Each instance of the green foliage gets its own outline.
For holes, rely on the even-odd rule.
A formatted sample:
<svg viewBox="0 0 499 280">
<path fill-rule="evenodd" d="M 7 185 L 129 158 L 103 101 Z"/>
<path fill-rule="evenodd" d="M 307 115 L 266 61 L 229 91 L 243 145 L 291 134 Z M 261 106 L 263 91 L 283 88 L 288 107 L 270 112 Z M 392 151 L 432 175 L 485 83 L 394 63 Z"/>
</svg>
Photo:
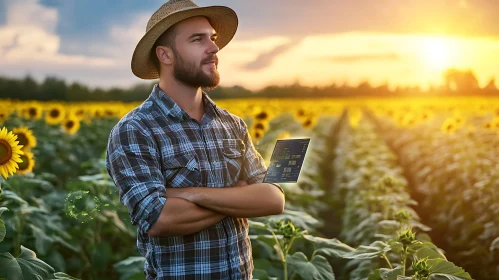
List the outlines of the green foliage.
<svg viewBox="0 0 499 280">
<path fill-rule="evenodd" d="M 414 188 L 413 193 L 419 196 L 420 205 L 417 210 L 425 219 L 426 223 L 432 227 L 432 236 L 437 244 L 446 250 L 451 259 L 464 267 L 477 279 L 499 279 L 499 256 L 492 245 L 499 235 L 499 197 L 496 190 L 499 185 L 499 176 L 498 169 L 491 166 L 497 166 L 499 137 L 497 137 L 497 131 L 481 128 L 481 124 L 494 116 L 477 114 L 467 116 L 466 123 L 451 133 L 442 133 L 442 124 L 451 114 L 441 113 L 438 117 L 414 127 L 398 127 L 393 120 L 385 117 L 373 118 L 378 124 L 379 132 L 399 156 L 400 163 Z M 470 130 L 466 127 L 471 125 L 476 129 Z"/>
</svg>

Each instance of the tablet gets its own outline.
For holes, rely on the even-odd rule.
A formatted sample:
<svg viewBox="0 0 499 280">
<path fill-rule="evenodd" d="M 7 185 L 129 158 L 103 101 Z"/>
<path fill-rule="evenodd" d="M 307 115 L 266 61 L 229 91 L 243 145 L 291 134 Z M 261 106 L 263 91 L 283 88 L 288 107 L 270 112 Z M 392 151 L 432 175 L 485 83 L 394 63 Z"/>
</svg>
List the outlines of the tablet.
<svg viewBox="0 0 499 280">
<path fill-rule="evenodd" d="M 304 160 L 305 155 L 310 142 L 310 138 L 305 138 L 301 139 L 289 139 L 277 140 L 276 144 L 272 153 L 269 166 L 263 180 L 264 183 L 278 183 L 297 182 Z"/>
</svg>

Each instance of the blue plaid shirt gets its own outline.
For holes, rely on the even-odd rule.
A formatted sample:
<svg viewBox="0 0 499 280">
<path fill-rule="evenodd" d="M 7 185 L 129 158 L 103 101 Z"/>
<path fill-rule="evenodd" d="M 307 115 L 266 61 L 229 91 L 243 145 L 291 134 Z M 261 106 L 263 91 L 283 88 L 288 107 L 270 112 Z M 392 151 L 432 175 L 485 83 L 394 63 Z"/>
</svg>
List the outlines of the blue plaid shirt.
<svg viewBox="0 0 499 280">
<path fill-rule="evenodd" d="M 157 220 L 167 199 L 165 195 L 168 188 L 179 188 L 192 186 L 218 188 L 232 187 L 239 179 L 246 180 L 248 184 L 261 183 L 267 168 L 264 160 L 254 147 L 246 123 L 240 118 L 217 106 L 206 93 L 202 92 L 205 111 L 200 123 L 192 118 L 155 84 L 149 97 L 139 106 L 129 112 L 112 129 L 109 137 L 106 158 L 107 170 L 119 190 L 120 200 L 128 209 L 132 224 L 137 226 L 137 246 L 141 254 L 145 257 L 144 272 L 147 279 L 252 279 L 253 263 L 250 239 L 248 235 L 248 222 L 247 218 L 227 217 L 213 226 L 189 235 L 169 237 L 151 237 L 146 233 Z M 281 189 L 280 184 L 273 184 Z"/>
</svg>

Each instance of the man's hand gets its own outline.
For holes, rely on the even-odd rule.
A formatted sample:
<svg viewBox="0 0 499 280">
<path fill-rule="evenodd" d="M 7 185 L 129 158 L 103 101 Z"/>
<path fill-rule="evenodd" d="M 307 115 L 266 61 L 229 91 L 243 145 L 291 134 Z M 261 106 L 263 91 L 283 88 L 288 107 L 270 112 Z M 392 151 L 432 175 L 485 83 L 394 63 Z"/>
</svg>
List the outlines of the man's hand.
<svg viewBox="0 0 499 280">
<path fill-rule="evenodd" d="M 259 217 L 280 214 L 284 209 L 285 200 L 284 195 L 276 186 L 266 183 L 257 183 L 248 185 L 246 181 L 240 180 L 233 187 L 225 188 L 192 187 L 180 188 L 166 188 L 166 197 L 173 197 L 182 198 L 198 205 L 212 210 L 228 216 L 244 218 Z"/>
</svg>

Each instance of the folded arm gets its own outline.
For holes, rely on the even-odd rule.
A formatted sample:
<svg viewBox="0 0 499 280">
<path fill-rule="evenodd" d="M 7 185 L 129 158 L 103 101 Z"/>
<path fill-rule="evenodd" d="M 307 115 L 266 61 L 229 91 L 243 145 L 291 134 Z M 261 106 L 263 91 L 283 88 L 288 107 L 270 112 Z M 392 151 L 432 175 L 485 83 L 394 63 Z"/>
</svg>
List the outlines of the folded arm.
<svg viewBox="0 0 499 280">
<path fill-rule="evenodd" d="M 157 221 L 148 232 L 148 236 L 160 236 L 164 237 L 171 236 L 181 236 L 191 234 L 212 226 L 227 216 L 206 208 L 201 207 L 191 202 L 181 198 L 172 197 L 168 197 L 159 217 Z"/>
<path fill-rule="evenodd" d="M 285 200 L 283 192 L 277 186 L 267 183 L 257 183 L 244 186 L 228 188 L 201 188 L 195 187 L 172 189 L 166 189 L 167 197 L 176 197 L 188 200 L 202 207 L 204 207 L 228 216 L 245 218 L 258 217 L 280 214 L 284 209 Z"/>
</svg>

